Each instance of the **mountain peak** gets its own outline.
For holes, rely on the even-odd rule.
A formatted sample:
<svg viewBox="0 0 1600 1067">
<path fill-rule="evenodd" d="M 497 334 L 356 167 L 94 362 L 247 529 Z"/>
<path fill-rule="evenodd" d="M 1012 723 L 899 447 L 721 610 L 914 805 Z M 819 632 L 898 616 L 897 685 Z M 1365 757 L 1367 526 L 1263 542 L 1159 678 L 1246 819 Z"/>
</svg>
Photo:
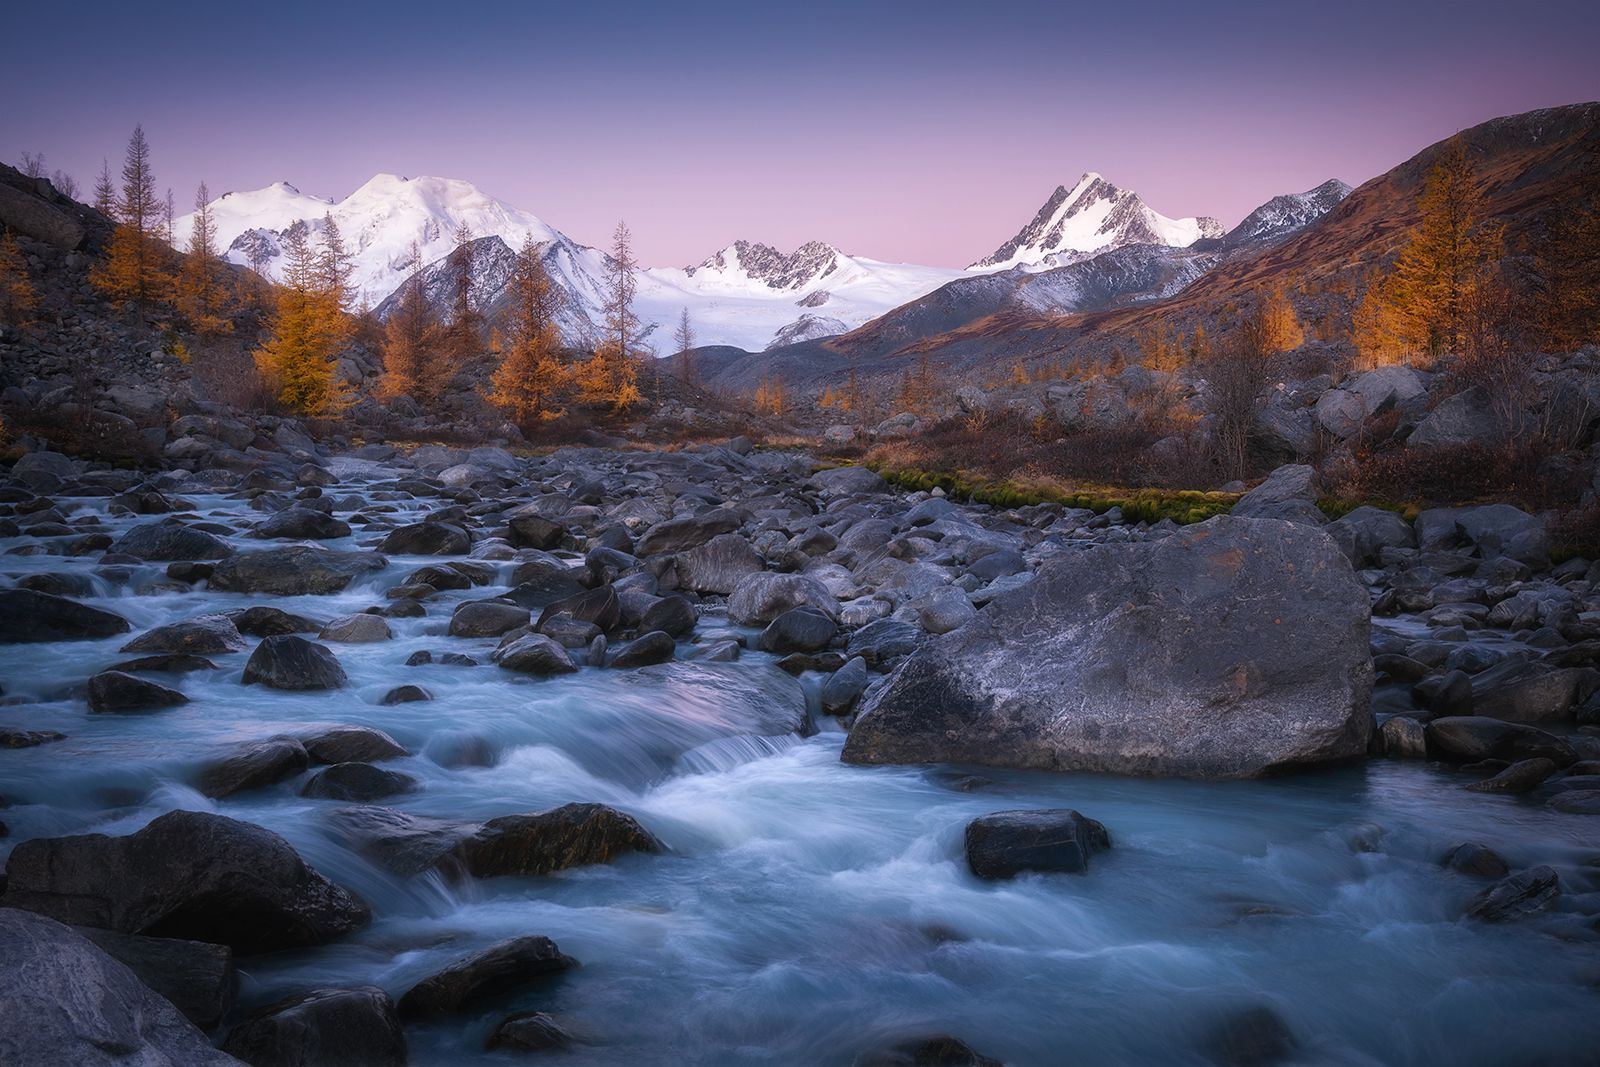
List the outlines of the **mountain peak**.
<svg viewBox="0 0 1600 1067">
<path fill-rule="evenodd" d="M 1086 171 L 1073 187 L 1059 186 L 1027 226 L 990 256 L 971 265 L 970 269 L 1058 266 L 1130 244 L 1156 244 L 1184 248 L 1202 238 L 1221 237 L 1223 230 L 1219 222 L 1205 217 L 1172 219 L 1151 210 L 1132 190 L 1123 190 L 1103 178 L 1098 172 Z"/>
<path fill-rule="evenodd" d="M 1299 230 L 1331 211 L 1352 191 L 1351 186 L 1334 177 L 1305 192 L 1276 196 L 1252 211 L 1224 237 L 1224 247 L 1232 249 L 1243 243 L 1276 240 Z"/>
<path fill-rule="evenodd" d="M 799 290 L 830 276 L 844 264 L 845 256 L 827 242 L 810 241 L 798 247 L 794 252 L 786 254 L 765 243 L 737 240 L 696 266 L 685 268 L 685 274 L 692 277 L 701 272 L 721 275 L 731 280 L 743 278 L 776 290 Z"/>
</svg>

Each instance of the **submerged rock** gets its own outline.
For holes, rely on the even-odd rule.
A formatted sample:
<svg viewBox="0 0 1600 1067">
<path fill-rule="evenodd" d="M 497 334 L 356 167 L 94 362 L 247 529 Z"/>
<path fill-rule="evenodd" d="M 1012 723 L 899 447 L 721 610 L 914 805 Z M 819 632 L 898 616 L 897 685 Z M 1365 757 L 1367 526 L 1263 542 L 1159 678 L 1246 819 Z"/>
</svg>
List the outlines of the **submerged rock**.
<svg viewBox="0 0 1600 1067">
<path fill-rule="evenodd" d="M 1477 896 L 1467 910 L 1467 917 L 1487 922 L 1505 922 L 1535 914 L 1549 907 L 1561 893 L 1559 876 L 1552 867 L 1541 865 L 1519 872 L 1496 883 Z"/>
<path fill-rule="evenodd" d="M 301 796 L 344 801 L 366 802 L 410 791 L 416 787 L 416 779 L 404 773 L 382 769 L 363 762 L 348 762 L 333 765 L 313 775 L 301 790 Z"/>
<path fill-rule="evenodd" d="M 242 683 L 246 685 L 259 683 L 271 688 L 287 690 L 320 690 L 340 688 L 348 679 L 331 650 L 295 635 L 284 635 L 265 638 L 251 656 L 244 669 Z"/>
<path fill-rule="evenodd" d="M 555 942 L 543 936 L 530 936 L 504 941 L 460 961 L 422 981 L 408 991 L 399 1001 L 399 1014 L 408 1020 L 425 1019 L 455 1013 L 484 1000 L 552 978 L 576 965 L 576 961 L 561 952 Z"/>
<path fill-rule="evenodd" d="M 913 1039 L 855 1059 L 855 1067 L 1003 1067 L 1003 1062 L 980 1054 L 964 1042 L 954 1037 L 941 1035 Z"/>
<path fill-rule="evenodd" d="M 201 793 L 213 799 L 221 799 L 236 793 L 277 783 L 304 771 L 309 764 L 309 757 L 301 742 L 291 737 L 281 736 L 243 743 L 223 759 L 209 765 L 201 773 L 198 784 Z"/>
<path fill-rule="evenodd" d="M 281 596 L 326 595 L 344 590 L 357 576 L 384 568 L 388 562 L 380 555 L 368 552 L 331 551 L 308 547 L 296 546 L 236 554 L 218 563 L 211 576 L 210 587 L 222 591 L 248 593 L 268 593 Z M 243 630 L 244 624 L 236 623 Z"/>
<path fill-rule="evenodd" d="M 1103 546 L 1053 559 L 1031 583 L 999 597 L 962 628 L 920 646 L 883 687 L 868 697 L 846 742 L 842 759 L 860 763 L 946 761 L 1035 768 L 1217 778 L 1242 777 L 1364 756 L 1373 729 L 1368 598 L 1345 557 L 1321 530 L 1278 521 L 1218 517 L 1152 542 Z"/>
<path fill-rule="evenodd" d="M 353 726 L 339 726 L 304 737 L 302 742 L 312 762 L 318 764 L 333 764 L 361 761 L 376 761 L 401 757 L 410 754 L 386 732 L 367 727 Z"/>
<path fill-rule="evenodd" d="M 359 1065 L 363 1067 L 405 1067 L 408 1061 L 407 1047 L 399 1017 L 389 995 L 375 985 L 350 988 L 319 989 L 286 998 L 253 1012 L 249 1018 L 229 1032 L 222 1050 L 255 1067 L 315 1067 L 319 1065 Z"/>
<path fill-rule="evenodd" d="M 487 821 L 453 850 L 471 876 L 485 878 L 509 875 L 541 875 L 578 866 L 613 862 L 629 852 L 653 853 L 661 851 L 661 844 L 630 815 L 601 804 L 571 804 L 531 814 L 505 816 Z"/>
<path fill-rule="evenodd" d="M 220 560 L 234 553 L 234 548 L 226 541 L 212 534 L 177 523 L 165 522 L 138 525 L 130 529 L 110 547 L 111 552 L 148 561 L 161 561 Z"/>
<path fill-rule="evenodd" d="M 965 853 L 970 868 L 977 877 L 988 880 L 1006 879 L 1027 871 L 1076 873 L 1087 871 L 1089 856 L 1111 846 L 1109 835 L 1102 824 L 1071 809 L 1001 811 L 974 819 L 967 825 L 965 833 Z"/>
<path fill-rule="evenodd" d="M 188 702 L 188 698 L 178 691 L 117 670 L 107 670 L 91 677 L 88 684 L 88 701 L 91 711 L 99 713 L 121 713 L 153 710 L 181 705 Z"/>
<path fill-rule="evenodd" d="M 129 632 L 131 626 L 122 616 L 63 597 L 26 589 L 0 589 L 0 644 L 100 639 Z"/>
<path fill-rule="evenodd" d="M 548 1051 L 569 1048 L 574 1042 L 572 1035 L 551 1016 L 538 1010 L 512 1014 L 499 1023 L 486 1042 L 487 1049 L 505 1049 L 528 1052 Z"/>
<path fill-rule="evenodd" d="M 215 942 L 245 953 L 322 945 L 364 926 L 371 919 L 367 905 L 308 866 L 280 836 L 258 826 L 207 813 L 178 811 L 160 817 L 138 832 L 120 837 L 92 834 L 24 841 L 13 850 L 6 865 L 6 904 L 46 915 L 59 921 L 146 935 Z"/>
<path fill-rule="evenodd" d="M 57 1065 L 80 1067 L 122 1067 L 133 1064 L 170 1064 L 185 1067 L 238 1067 L 236 1059 L 213 1048 L 203 1034 L 169 1001 L 143 984 L 134 973 L 85 937 L 57 921 L 10 907 L 0 908 L 0 1008 L 0 1062 L 19 1067 Z"/>
</svg>

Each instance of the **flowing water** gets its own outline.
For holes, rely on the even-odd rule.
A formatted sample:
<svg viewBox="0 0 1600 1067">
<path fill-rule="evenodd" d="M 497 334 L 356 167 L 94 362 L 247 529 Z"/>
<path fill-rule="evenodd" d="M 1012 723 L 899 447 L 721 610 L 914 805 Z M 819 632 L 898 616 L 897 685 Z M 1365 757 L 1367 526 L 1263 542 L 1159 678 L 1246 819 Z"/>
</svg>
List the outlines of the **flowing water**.
<svg viewBox="0 0 1600 1067">
<path fill-rule="evenodd" d="M 82 682 L 119 659 L 123 639 L 0 647 L 1 725 L 62 730 L 67 741 L 0 754 L 9 840 L 83 832 L 128 833 L 172 808 L 205 810 L 259 823 L 285 836 L 311 864 L 373 904 L 373 925 L 340 943 L 310 951 L 241 959 L 241 1002 L 250 1007 L 303 987 L 377 983 L 396 995 L 453 960 L 508 936 L 547 934 L 583 965 L 557 981 L 463 1018 L 407 1029 L 415 1064 L 506 1060 L 482 1050 L 487 1032 L 509 1009 L 553 1011 L 585 1042 L 562 1061 L 577 1064 L 838 1064 L 907 1036 L 947 1032 L 1010 1064 L 1206 1063 L 1207 1032 L 1228 1010 L 1272 1006 L 1300 1039 L 1299 1063 L 1507 1065 L 1594 1062 L 1600 1043 L 1600 957 L 1591 912 L 1600 881 L 1598 820 L 1552 814 L 1535 805 L 1463 791 L 1463 780 L 1418 764 L 1385 763 L 1266 782 L 1211 784 L 952 768 L 843 766 L 839 725 L 822 717 L 813 736 L 771 735 L 772 724 L 814 700 L 815 679 L 794 681 L 756 652 L 733 664 L 684 664 L 635 672 L 591 670 L 547 681 L 514 677 L 486 662 L 491 642 L 445 637 L 449 602 L 498 589 L 440 594 L 426 619 L 393 619 L 394 641 L 334 647 L 351 683 L 336 693 L 288 693 L 238 685 L 246 653 L 213 657 L 222 669 L 159 679 L 186 692 L 189 705 L 144 715 L 89 715 Z M 421 790 L 384 802 L 417 814 L 479 819 L 580 800 L 608 803 L 636 815 L 671 851 L 549 877 L 450 883 L 438 876 L 393 877 L 336 842 L 324 817 L 337 803 L 298 797 L 298 781 L 212 802 L 191 786 L 199 767 L 234 743 L 322 724 L 378 726 L 416 754 L 385 765 L 420 778 Z M 991 810 L 1071 806 L 1105 823 L 1115 843 L 1087 872 L 984 884 L 968 874 L 960 852 L 964 823 Z M 118 583 L 97 576 L 94 603 L 126 615 L 135 630 L 263 601 L 321 619 L 365 608 L 424 559 L 398 559 L 334 597 L 275 598 L 161 589 L 163 565 L 135 567 Z M 1459 918 L 1480 883 L 1438 865 L 1448 846 L 1470 839 L 1500 850 L 1515 867 L 1552 863 L 1569 891 L 1564 909 L 1533 921 L 1488 927 Z M 93 560 L 22 554 L 0 560 L 7 574 L 93 569 Z M 416 649 L 474 653 L 482 667 L 404 666 Z M 201 515 L 235 523 L 254 516 L 241 501 L 191 496 Z M 428 687 L 435 701 L 383 707 L 382 694 L 406 681 Z M 472 740 L 496 752 L 493 766 L 445 766 Z M 78 499 L 73 517 L 103 513 L 103 500 Z"/>
</svg>

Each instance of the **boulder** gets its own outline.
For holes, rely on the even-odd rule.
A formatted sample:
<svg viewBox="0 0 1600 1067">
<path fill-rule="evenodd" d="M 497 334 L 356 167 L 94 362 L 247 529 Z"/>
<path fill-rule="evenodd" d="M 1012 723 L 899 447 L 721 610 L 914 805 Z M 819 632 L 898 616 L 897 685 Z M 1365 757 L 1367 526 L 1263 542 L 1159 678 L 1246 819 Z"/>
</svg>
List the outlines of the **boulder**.
<svg viewBox="0 0 1600 1067">
<path fill-rule="evenodd" d="M 819 581 L 804 575 L 763 572 L 747 576 L 739 582 L 728 602 L 728 617 L 735 625 L 754 626 L 767 624 L 786 611 L 805 605 L 815 608 L 831 619 L 838 619 L 839 603 Z"/>
<path fill-rule="evenodd" d="M 672 636 L 662 631 L 655 631 L 644 634 L 620 648 L 606 662 L 607 666 L 617 668 L 634 668 L 666 662 L 673 659 L 676 651 L 676 644 Z"/>
<path fill-rule="evenodd" d="M 358 1065 L 362 1067 L 405 1067 L 408 1061 L 407 1048 L 399 1017 L 389 995 L 375 985 L 350 988 L 318 989 L 288 997 L 253 1012 L 248 1019 L 231 1030 L 223 1044 L 223 1051 L 255 1067 L 316 1067 L 320 1065 Z"/>
<path fill-rule="evenodd" d="M 1477 716 L 1447 716 L 1431 720 L 1424 729 L 1430 757 L 1459 762 L 1478 762 L 1491 759 L 1515 761 L 1538 758 L 1548 758 L 1560 766 L 1568 766 L 1577 760 L 1577 754 L 1567 742 L 1556 736 L 1530 726 Z"/>
<path fill-rule="evenodd" d="M 573 803 L 531 814 L 511 815 L 489 820 L 455 847 L 454 852 L 468 873 L 479 878 L 513 875 L 543 875 L 577 866 L 610 863 L 631 852 L 654 853 L 662 850 L 660 843 L 631 816 L 605 805 Z"/>
<path fill-rule="evenodd" d="M 368 613 L 356 613 L 331 620 L 319 632 L 319 639 L 339 643 L 373 643 L 391 639 L 393 634 L 387 622 L 380 616 Z"/>
<path fill-rule="evenodd" d="M 1556 764 L 1548 758 L 1540 757 L 1513 763 L 1492 777 L 1465 787 L 1472 791 L 1490 793 L 1526 793 L 1538 786 L 1557 770 Z"/>
<path fill-rule="evenodd" d="M 1397 513 L 1384 509 L 1363 505 L 1328 524 L 1327 530 L 1356 568 L 1379 562 L 1384 548 L 1410 548 L 1416 546 L 1416 537 L 1410 523 Z"/>
<path fill-rule="evenodd" d="M 305 617 L 289 613 L 278 608 L 267 606 L 257 606 L 227 613 L 240 633 L 258 637 L 266 637 L 297 633 L 314 633 L 320 630 L 321 624 Z"/>
<path fill-rule="evenodd" d="M 956 587 L 944 587 L 918 598 L 911 606 L 915 610 L 918 625 L 928 633 L 937 635 L 950 632 L 962 626 L 976 614 L 976 610 L 967 595 Z"/>
<path fill-rule="evenodd" d="M 1273 471 L 1262 483 L 1240 498 L 1230 512 L 1234 517 L 1276 519 L 1311 525 L 1323 525 L 1328 520 L 1315 506 L 1318 490 L 1316 470 L 1308 465 L 1299 464 L 1281 466 Z"/>
<path fill-rule="evenodd" d="M 347 762 L 335 764 L 313 775 L 301 790 L 301 795 L 306 797 L 354 802 L 367 802 L 411 791 L 416 787 L 416 779 L 403 773 L 383 769 L 364 762 Z"/>
<path fill-rule="evenodd" d="M 390 531 L 378 547 L 379 552 L 401 555 L 463 555 L 470 551 L 471 539 L 465 530 L 458 526 L 442 522 L 426 521 L 400 527 Z"/>
<path fill-rule="evenodd" d="M 946 1035 L 936 1035 L 911 1039 L 856 1059 L 854 1067 L 1004 1067 L 1003 1062 L 981 1054 L 959 1039 Z"/>
<path fill-rule="evenodd" d="M 236 554 L 217 564 L 210 579 L 210 587 L 220 591 L 247 593 L 267 593 L 279 596 L 325 595 L 343 591 L 357 576 L 384 568 L 388 563 L 382 556 L 367 552 L 330 551 L 311 547 L 295 546 Z"/>
<path fill-rule="evenodd" d="M 1024 872 L 1082 872 L 1087 870 L 1090 854 L 1110 847 L 1109 835 L 1102 824 L 1071 809 L 1001 811 L 980 817 L 968 823 L 965 833 L 965 853 L 970 868 L 977 877 L 987 880 L 1007 879 Z"/>
<path fill-rule="evenodd" d="M 1343 388 L 1360 398 L 1366 417 L 1371 417 L 1397 407 L 1420 401 L 1426 396 L 1426 383 L 1422 375 L 1412 368 L 1400 364 L 1376 368 L 1361 375 Z"/>
<path fill-rule="evenodd" d="M 302 742 L 312 763 L 325 764 L 392 759 L 408 755 L 407 751 L 385 732 L 371 728 L 355 726 L 339 726 L 302 738 Z"/>
<path fill-rule="evenodd" d="M 140 981 L 131 970 L 68 926 L 29 912 L 6 906 L 0 913 L 0 1009 L 0 1062 L 21 1067 L 67 1065 L 78 1067 L 124 1067 L 141 1064 L 193 1067 L 240 1067 L 237 1059 L 214 1049 L 206 1038 L 173 1004 Z"/>
<path fill-rule="evenodd" d="M 1467 917 L 1487 922 L 1505 922 L 1530 916 L 1548 908 L 1561 894 L 1560 879 L 1552 867 L 1540 865 L 1514 874 L 1487 888 L 1474 899 L 1467 911 Z"/>
<path fill-rule="evenodd" d="M 448 631 L 451 636 L 464 637 L 497 637 L 519 627 L 528 626 L 530 619 L 530 609 L 521 606 L 497 601 L 476 601 L 462 604 L 452 615 Z"/>
<path fill-rule="evenodd" d="M 1354 393 L 1339 389 L 1331 389 L 1318 398 L 1313 412 L 1318 426 L 1327 433 L 1340 440 L 1348 439 L 1359 433 L 1368 413 L 1363 398 Z"/>
<path fill-rule="evenodd" d="M 635 551 L 638 556 L 683 552 L 707 543 L 717 536 L 730 534 L 741 526 L 741 519 L 734 509 L 718 507 L 707 510 L 695 515 L 674 518 L 652 525 L 636 542 Z"/>
<path fill-rule="evenodd" d="M 733 533 L 726 533 L 714 537 L 703 544 L 677 555 L 674 564 L 680 588 L 699 593 L 731 594 L 747 576 L 762 572 L 765 567 L 764 559 L 745 538 Z"/>
<path fill-rule="evenodd" d="M 854 706 L 866 686 L 868 679 L 867 665 L 863 657 L 857 656 L 850 659 L 827 679 L 821 690 L 821 705 L 825 712 L 836 716 L 847 714 Z"/>
<path fill-rule="evenodd" d="M 856 494 L 873 494 L 886 492 L 888 487 L 882 478 L 873 471 L 860 467 L 839 467 L 816 472 L 805 484 L 807 488 L 816 490 L 827 496 L 844 496 Z"/>
<path fill-rule="evenodd" d="M 80 926 L 77 931 L 108 955 L 129 968 L 139 980 L 173 1004 L 188 1019 L 203 1030 L 212 1030 L 220 1023 L 232 1004 L 237 980 L 231 949 L 224 945 L 170 938 L 156 938 Z"/>
<path fill-rule="evenodd" d="M 26 589 L 0 589 L 0 644 L 102 639 L 130 631 L 129 623 L 122 616 L 63 597 Z"/>
<path fill-rule="evenodd" d="M 787 610 L 772 620 L 757 638 L 757 646 L 760 650 L 781 654 L 796 652 L 815 652 L 827 648 L 837 633 L 838 627 L 834 620 L 812 607 L 804 606 Z"/>
<path fill-rule="evenodd" d="M 121 647 L 120 652 L 147 653 L 174 653 L 204 655 L 231 653 L 245 650 L 248 646 L 232 619 L 222 615 L 208 615 L 189 620 L 157 627 L 144 633 Z"/>
<path fill-rule="evenodd" d="M 522 1052 L 538 1052 L 565 1049 L 575 1044 L 572 1035 L 551 1016 L 538 1010 L 510 1014 L 498 1024 L 487 1040 L 486 1047 L 491 1050 L 504 1049 Z"/>
<path fill-rule="evenodd" d="M 591 624 L 602 631 L 613 630 L 621 621 L 621 608 L 616 589 L 609 585 L 605 585 L 549 604 L 542 611 L 535 626 L 536 630 L 544 631 L 549 623 L 559 619 L 569 619 L 577 622 Z"/>
<path fill-rule="evenodd" d="M 244 954 L 325 944 L 366 925 L 371 915 L 365 903 L 306 865 L 281 837 L 261 827 L 208 813 L 177 811 L 161 816 L 136 833 L 118 838 L 97 834 L 27 840 L 16 846 L 7 861 L 5 902 L 64 922 L 153 936 L 179 938 L 225 944 Z"/>
<path fill-rule="evenodd" d="M 212 534 L 177 523 L 164 522 L 143 524 L 131 528 L 111 546 L 110 551 L 149 561 L 219 560 L 233 554 L 235 550 L 228 542 Z"/>
<path fill-rule="evenodd" d="M 1475 386 L 1439 402 L 1407 438 L 1407 446 L 1415 448 L 1436 448 L 1493 443 L 1498 435 L 1498 426 L 1489 395 L 1481 388 Z"/>
<path fill-rule="evenodd" d="M 562 953 L 556 944 L 547 937 L 527 936 L 504 941 L 455 963 L 412 987 L 399 1001 L 399 1014 L 407 1020 L 434 1018 L 459 1012 L 480 1002 L 554 977 L 576 965 L 576 961 Z"/>
<path fill-rule="evenodd" d="M 320 690 L 341 688 L 348 679 L 333 653 L 326 648 L 296 635 L 291 634 L 265 638 L 252 654 L 244 669 L 242 683 L 246 685 L 260 683 L 270 688 L 290 690 Z"/>
<path fill-rule="evenodd" d="M 531 513 L 511 517 L 508 522 L 511 544 L 516 547 L 545 550 L 557 547 L 567 532 L 562 525 L 540 515 Z"/>
<path fill-rule="evenodd" d="M 252 537 L 263 539 L 307 539 L 322 540 L 342 538 L 351 535 L 351 527 L 346 523 L 318 510 L 300 507 L 291 507 L 267 517 L 251 533 Z"/>
<path fill-rule="evenodd" d="M 293 737 L 281 736 L 243 743 L 235 747 L 228 756 L 205 767 L 200 774 L 198 786 L 203 794 L 214 799 L 220 799 L 239 792 L 271 785 L 303 772 L 309 766 L 309 756 L 301 742 Z"/>
<path fill-rule="evenodd" d="M 512 671 L 543 676 L 576 672 L 579 668 L 561 644 L 544 634 L 526 634 L 495 653 L 493 657 L 500 667 Z"/>
<path fill-rule="evenodd" d="M 679 596 L 668 596 L 655 600 L 641 616 L 638 627 L 641 632 L 662 631 L 676 639 L 686 638 L 693 631 L 697 621 L 697 614 L 694 607 L 686 598 Z"/>
<path fill-rule="evenodd" d="M 1440 862 L 1449 869 L 1476 877 L 1500 879 L 1509 874 L 1509 868 L 1503 857 L 1487 847 L 1469 842 L 1457 845 L 1448 851 Z"/>
<path fill-rule="evenodd" d="M 912 654 L 925 641 L 925 634 L 911 624 L 892 619 L 878 619 L 863 626 L 851 635 L 846 652 L 847 656 L 862 658 L 868 667 L 876 667 L 898 658 Z"/>
<path fill-rule="evenodd" d="M 68 251 L 75 250 L 83 246 L 88 232 L 80 221 L 42 197 L 4 183 L 0 183 L 0 224 L 5 229 Z"/>
<path fill-rule="evenodd" d="M 117 670 L 107 670 L 91 677 L 88 684 L 88 701 L 91 711 L 99 713 L 120 713 L 146 711 L 181 705 L 188 702 L 188 698 L 180 692 Z"/>
<path fill-rule="evenodd" d="M 1368 597 L 1342 553 L 1321 530 L 1283 522 L 1220 516 L 1155 541 L 1101 546 L 1044 563 L 1033 582 L 996 598 L 966 626 L 923 644 L 863 706 L 845 744 L 843 759 L 859 763 L 944 761 L 1035 768 L 1218 778 L 1259 776 L 1278 770 L 1362 757 L 1373 729 Z"/>
</svg>

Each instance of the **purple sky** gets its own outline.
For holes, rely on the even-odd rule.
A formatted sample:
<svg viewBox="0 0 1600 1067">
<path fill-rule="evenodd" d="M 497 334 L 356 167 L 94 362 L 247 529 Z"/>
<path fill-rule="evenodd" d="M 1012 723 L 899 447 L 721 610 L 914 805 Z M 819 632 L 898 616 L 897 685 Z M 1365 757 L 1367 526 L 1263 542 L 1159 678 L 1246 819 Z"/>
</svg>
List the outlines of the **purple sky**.
<svg viewBox="0 0 1600 1067">
<path fill-rule="evenodd" d="M 70 17 L 37 2 L 8 10 L 8 105 L 0 110 L 0 160 L 36 150 L 88 187 L 103 155 L 117 164 L 133 123 L 145 124 L 158 176 L 186 209 L 200 178 L 216 193 L 287 180 L 308 192 L 341 198 L 377 171 L 462 177 L 586 243 L 604 244 L 617 217 L 628 219 L 644 263 L 687 265 L 739 237 L 787 248 L 813 238 L 874 258 L 961 266 L 990 252 L 1023 225 L 1053 189 L 1095 169 L 1167 215 L 1213 214 L 1229 225 L 1271 195 L 1309 188 L 1334 175 L 1357 185 L 1456 130 L 1501 114 L 1600 98 L 1600 3 L 1449 4 L 1039 3 L 1028 0 L 942 12 L 937 4 L 886 3 L 566 5 L 310 5 L 287 1 L 269 5 L 85 4 Z"/>
</svg>

